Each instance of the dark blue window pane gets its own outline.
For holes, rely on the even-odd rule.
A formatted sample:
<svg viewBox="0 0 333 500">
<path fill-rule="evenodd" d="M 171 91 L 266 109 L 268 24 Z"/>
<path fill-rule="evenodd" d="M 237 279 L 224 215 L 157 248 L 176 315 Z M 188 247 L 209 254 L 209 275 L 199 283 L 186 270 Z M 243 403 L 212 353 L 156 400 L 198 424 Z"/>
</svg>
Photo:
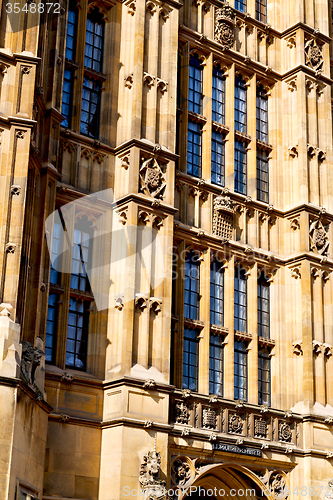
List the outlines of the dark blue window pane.
<svg viewBox="0 0 333 500">
<path fill-rule="evenodd" d="M 189 87 L 188 106 L 188 110 L 196 113 L 201 114 L 202 112 L 202 68 L 201 63 L 196 53 L 195 55 L 191 56 L 189 64 Z"/>
<path fill-rule="evenodd" d="M 211 161 L 211 182 L 223 186 L 224 184 L 224 176 L 225 154 L 225 148 L 223 135 L 219 133 L 213 132 L 212 135 Z"/>
<path fill-rule="evenodd" d="M 235 0 L 235 9 L 239 10 L 241 12 L 246 12 L 246 0 Z"/>
<path fill-rule="evenodd" d="M 267 23 L 267 0 L 256 0 L 256 19 L 264 23 Z"/>
<path fill-rule="evenodd" d="M 197 339 L 195 331 L 186 329 L 184 331 L 183 358 L 183 388 L 187 388 L 194 391 L 198 391 L 198 368 L 199 340 Z"/>
<path fill-rule="evenodd" d="M 47 318 L 47 322 L 45 340 L 45 361 L 49 363 L 54 362 L 55 350 L 56 328 L 57 304 L 58 298 L 57 294 L 50 294 L 49 296 Z"/>
<path fill-rule="evenodd" d="M 100 14 L 98 10 L 94 9 L 88 16 L 87 20 L 86 29 L 85 57 L 84 65 L 88 68 L 92 69 L 98 72 L 102 72 L 103 47 L 104 27 L 104 23 L 102 14 Z"/>
<path fill-rule="evenodd" d="M 67 341 L 66 350 L 66 365 L 78 369 L 83 370 L 86 368 L 87 348 L 87 343 L 89 319 L 89 313 L 90 301 L 85 301 L 83 302 L 76 299 L 77 298 L 70 297 L 70 313 L 68 319 Z M 79 328 L 81 324 L 82 328 Z"/>
<path fill-rule="evenodd" d="M 225 78 L 222 71 L 219 66 L 215 66 L 213 71 L 212 94 L 212 119 L 217 122 L 223 124 L 225 121 Z"/>
<path fill-rule="evenodd" d="M 62 108 L 61 113 L 66 118 L 62 121 L 61 125 L 65 127 L 69 127 L 70 125 L 71 112 L 72 100 L 72 93 L 73 73 L 71 70 L 65 70 L 64 73 L 63 87 L 62 102 Z"/>
<path fill-rule="evenodd" d="M 269 283 L 262 272 L 258 280 L 257 290 L 258 298 L 257 296 L 258 316 L 258 336 L 266 338 L 270 338 L 270 292 Z"/>
<path fill-rule="evenodd" d="M 246 194 L 247 159 L 246 150 L 243 142 L 235 141 L 235 157 L 234 180 L 235 191 L 242 194 Z"/>
<path fill-rule="evenodd" d="M 89 279 L 88 281 L 87 271 L 89 251 L 89 245 L 91 240 L 86 237 L 87 235 L 86 233 L 78 229 L 74 229 L 72 263 L 71 284 L 71 288 L 80 290 L 85 292 L 90 290 Z"/>
<path fill-rule="evenodd" d="M 71 5 L 68 12 L 67 29 L 66 44 L 66 48 L 65 57 L 70 60 L 75 60 L 75 40 L 76 32 L 77 14 L 77 10 Z"/>
<path fill-rule="evenodd" d="M 199 304 L 200 282 L 200 267 L 195 254 L 190 253 L 186 256 L 185 265 L 185 278 L 184 311 L 184 317 L 191 319 L 199 319 Z"/>
<path fill-rule="evenodd" d="M 82 103 L 81 116 L 81 124 L 80 129 L 81 133 L 87 135 L 91 137 L 98 137 L 99 130 L 100 112 L 101 85 L 99 81 L 92 80 L 94 79 L 85 78 L 83 85 Z"/>
<path fill-rule="evenodd" d="M 223 397 L 223 364 L 224 360 L 223 341 L 221 337 L 212 335 L 210 337 L 209 369 L 209 394 L 216 394 Z"/>
<path fill-rule="evenodd" d="M 234 329 L 238 331 L 245 332 L 247 331 L 247 279 L 244 270 L 237 266 L 235 269 L 234 288 Z"/>
<path fill-rule="evenodd" d="M 201 177 L 202 146 L 202 139 L 201 128 L 199 124 L 189 121 L 188 126 L 188 131 L 187 154 L 187 173 L 197 177 Z"/>
<path fill-rule="evenodd" d="M 237 76 L 235 80 L 235 130 L 245 134 L 247 130 L 246 127 L 247 99 L 247 95 L 245 83 L 241 77 Z"/>
<path fill-rule="evenodd" d="M 265 151 L 257 150 L 257 199 L 265 203 L 269 203 L 269 162 L 267 153 Z"/>
<path fill-rule="evenodd" d="M 269 353 L 267 349 L 260 348 L 258 355 L 258 389 L 259 387 L 258 396 L 258 404 L 264 404 L 270 406 L 271 404 L 271 377 L 270 370 L 271 372 L 270 361 L 270 357 Z"/>
<path fill-rule="evenodd" d="M 235 341 L 234 344 L 234 398 L 237 400 L 247 400 L 247 349 L 247 345 L 243 342 Z"/>
<path fill-rule="evenodd" d="M 220 326 L 223 326 L 224 320 L 223 321 L 224 307 L 224 272 L 220 263 L 215 261 L 211 263 L 210 276 L 210 323 Z"/>
<path fill-rule="evenodd" d="M 256 131 L 257 139 L 264 142 L 268 143 L 268 98 L 265 90 L 262 85 L 258 87 L 256 97 Z"/>
<path fill-rule="evenodd" d="M 50 279 L 50 283 L 55 284 L 59 284 L 59 278 L 60 274 L 58 270 L 59 263 L 57 259 L 61 253 L 61 241 L 60 237 L 61 233 L 61 228 L 60 224 L 54 223 L 53 233 L 52 246 L 51 264 Z"/>
</svg>

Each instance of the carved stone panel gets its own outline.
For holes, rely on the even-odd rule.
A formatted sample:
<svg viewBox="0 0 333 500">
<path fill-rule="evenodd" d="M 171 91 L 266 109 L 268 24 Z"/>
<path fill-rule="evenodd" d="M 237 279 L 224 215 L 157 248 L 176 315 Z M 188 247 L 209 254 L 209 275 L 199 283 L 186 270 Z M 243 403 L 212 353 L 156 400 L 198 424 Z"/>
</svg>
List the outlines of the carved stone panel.
<svg viewBox="0 0 333 500">
<path fill-rule="evenodd" d="M 292 436 L 292 432 L 291 428 L 289 424 L 285 422 L 281 422 L 279 423 L 278 434 L 279 440 L 285 442 L 291 442 Z"/>
<path fill-rule="evenodd" d="M 328 225 L 324 225 L 320 219 L 310 222 L 309 236 L 310 240 L 310 250 L 313 252 L 318 253 L 322 255 L 327 255 L 328 250 L 330 241 L 328 235 Z"/>
<path fill-rule="evenodd" d="M 234 25 L 235 13 L 228 3 L 226 3 L 220 8 L 215 8 L 215 40 L 219 43 L 225 48 L 232 48 L 234 43 Z"/>
<path fill-rule="evenodd" d="M 257 418 L 256 420 L 255 418 L 255 430 L 254 428 L 255 433 L 255 437 L 266 438 L 267 436 L 267 421 L 261 418 Z"/>
<path fill-rule="evenodd" d="M 241 434 L 243 430 L 243 420 L 240 415 L 232 414 L 230 415 L 229 416 L 228 427 L 228 431 L 232 433 L 234 433 Z"/>
<path fill-rule="evenodd" d="M 153 197 L 157 199 L 163 199 L 165 194 L 166 184 L 166 180 L 163 172 L 160 165 L 155 158 L 150 158 L 148 159 L 143 159 L 140 168 L 140 192 Z"/>
<path fill-rule="evenodd" d="M 318 45 L 316 40 L 315 39 L 311 39 L 306 42 L 305 47 L 305 51 L 306 65 L 313 69 L 317 71 L 321 71 L 323 66 L 324 61 L 322 51 L 322 47 Z"/>
<path fill-rule="evenodd" d="M 204 428 L 209 429 L 215 429 L 216 427 L 216 411 L 210 408 L 205 408 L 203 409 L 202 418 L 202 424 Z"/>
<path fill-rule="evenodd" d="M 226 240 L 230 240 L 232 236 L 234 207 L 234 204 L 228 196 L 218 196 L 214 198 L 213 209 L 213 234 L 222 238 Z"/>
<path fill-rule="evenodd" d="M 186 404 L 182 401 L 177 401 L 175 407 L 175 422 L 181 424 L 188 424 L 189 422 L 190 415 L 190 411 Z"/>
</svg>

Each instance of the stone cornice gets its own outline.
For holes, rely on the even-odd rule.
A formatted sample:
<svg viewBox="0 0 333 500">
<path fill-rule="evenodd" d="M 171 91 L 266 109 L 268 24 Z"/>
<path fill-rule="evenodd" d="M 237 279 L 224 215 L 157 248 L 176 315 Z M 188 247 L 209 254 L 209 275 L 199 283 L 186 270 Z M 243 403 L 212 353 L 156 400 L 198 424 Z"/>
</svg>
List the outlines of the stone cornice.
<svg viewBox="0 0 333 500">
<path fill-rule="evenodd" d="M 121 377 L 110 380 L 105 380 L 103 383 L 103 390 L 107 390 L 114 387 L 124 386 L 144 388 L 144 384 L 148 381 L 145 379 L 140 379 L 132 377 L 126 376 Z M 151 390 L 167 393 L 172 393 L 176 389 L 174 385 L 166 384 L 156 381 L 152 389 Z"/>
<path fill-rule="evenodd" d="M 133 147 L 137 147 L 143 150 L 156 155 L 162 157 L 166 158 L 172 161 L 175 161 L 179 159 L 179 155 L 172 152 L 163 146 L 162 145 L 157 153 L 155 148 L 160 146 L 149 141 L 140 139 L 133 138 L 119 145 L 114 149 L 114 154 L 118 155 L 123 152 L 124 152 Z"/>
<path fill-rule="evenodd" d="M 169 215 L 173 215 L 178 212 L 178 209 L 161 201 L 155 199 L 144 195 L 140 193 L 131 193 L 116 200 L 115 201 L 114 208 L 119 208 L 128 203 L 132 202 L 146 207 L 155 212 L 157 210 L 161 212 L 165 213 Z"/>
</svg>

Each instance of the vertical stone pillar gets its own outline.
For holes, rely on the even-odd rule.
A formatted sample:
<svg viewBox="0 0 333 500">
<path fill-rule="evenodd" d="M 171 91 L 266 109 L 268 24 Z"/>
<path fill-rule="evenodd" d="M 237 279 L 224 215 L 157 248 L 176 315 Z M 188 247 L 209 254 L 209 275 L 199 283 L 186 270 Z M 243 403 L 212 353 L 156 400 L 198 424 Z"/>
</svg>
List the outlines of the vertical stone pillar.
<svg viewBox="0 0 333 500">
<path fill-rule="evenodd" d="M 303 379 L 302 383 L 303 395 L 305 405 L 311 408 L 314 402 L 314 377 L 312 331 L 312 323 L 311 290 L 311 270 L 309 261 L 304 260 L 301 265 L 301 290 L 302 300 L 301 304 L 297 304 L 296 315 L 300 315 L 302 319 L 302 336 L 303 358 Z"/>
<path fill-rule="evenodd" d="M 325 372 L 323 346 L 324 336 L 323 313 L 323 284 L 320 270 L 314 267 L 311 268 L 312 280 L 312 311 L 313 317 L 312 321 L 313 327 L 313 340 L 314 362 L 315 392 L 315 401 L 325 406 Z"/>
</svg>

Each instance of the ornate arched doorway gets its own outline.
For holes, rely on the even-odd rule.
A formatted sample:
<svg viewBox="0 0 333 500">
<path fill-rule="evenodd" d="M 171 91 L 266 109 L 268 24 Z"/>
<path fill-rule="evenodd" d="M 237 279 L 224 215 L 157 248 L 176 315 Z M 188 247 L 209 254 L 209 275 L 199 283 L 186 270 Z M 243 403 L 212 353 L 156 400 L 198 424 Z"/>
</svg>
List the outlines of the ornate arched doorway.
<svg viewBox="0 0 333 500">
<path fill-rule="evenodd" d="M 231 462 L 198 466 L 197 462 L 185 457 L 176 457 L 171 464 L 172 480 L 173 484 L 177 487 L 178 500 L 233 500 L 231 499 L 240 500 L 244 499 L 249 500 L 282 500 L 287 497 L 288 487 L 288 479 L 286 473 L 280 470 L 270 470 L 258 467 L 253 470 L 239 464 Z"/>
</svg>

